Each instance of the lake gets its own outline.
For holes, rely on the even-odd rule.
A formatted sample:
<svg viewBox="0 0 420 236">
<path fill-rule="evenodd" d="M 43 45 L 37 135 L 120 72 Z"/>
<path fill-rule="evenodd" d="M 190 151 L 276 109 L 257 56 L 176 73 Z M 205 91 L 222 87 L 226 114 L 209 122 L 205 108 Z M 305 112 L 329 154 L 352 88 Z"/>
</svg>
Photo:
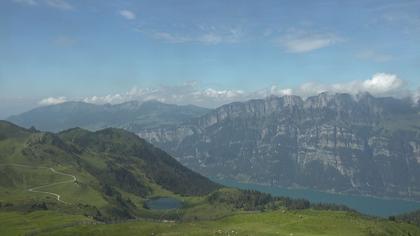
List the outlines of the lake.
<svg viewBox="0 0 420 236">
<path fill-rule="evenodd" d="M 304 198 L 315 203 L 329 203 L 342 204 L 365 214 L 376 216 L 386 217 L 420 209 L 420 202 L 395 199 L 386 199 L 367 196 L 360 196 L 329 193 L 308 189 L 296 189 L 281 187 L 274 187 L 255 184 L 243 183 L 231 180 L 225 180 L 215 178 L 211 178 L 211 180 L 226 186 L 244 189 L 256 190 L 262 192 L 269 193 L 275 196 L 287 196 L 293 198 Z"/>
<path fill-rule="evenodd" d="M 146 202 L 146 206 L 151 209 L 156 210 L 165 210 L 181 208 L 183 205 L 183 203 L 179 200 L 175 198 L 167 197 L 158 197 L 160 198 L 155 198 L 151 199 Z"/>
</svg>

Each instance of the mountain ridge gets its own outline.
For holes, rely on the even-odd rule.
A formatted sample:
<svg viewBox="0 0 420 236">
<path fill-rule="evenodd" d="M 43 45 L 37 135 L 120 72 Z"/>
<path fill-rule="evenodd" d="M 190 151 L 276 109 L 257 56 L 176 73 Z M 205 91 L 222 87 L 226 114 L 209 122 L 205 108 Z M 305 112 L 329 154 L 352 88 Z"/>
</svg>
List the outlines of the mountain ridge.
<svg viewBox="0 0 420 236">
<path fill-rule="evenodd" d="M 420 192 L 420 108 L 409 101 L 390 97 L 375 97 L 367 93 L 358 95 L 322 93 L 305 99 L 295 96 L 271 97 L 227 104 L 215 109 L 204 115 L 183 124 L 170 127 L 160 127 L 142 130 L 138 135 L 167 151 L 185 165 L 207 176 L 215 176 L 249 182 L 290 187 L 297 186 L 314 188 L 320 190 L 402 198 L 420 200 Z"/>
<path fill-rule="evenodd" d="M 177 124 L 185 120 L 201 115 L 209 111 L 209 109 L 191 105 L 178 105 L 162 103 L 154 100 L 143 102 L 131 101 L 113 105 L 109 104 L 98 105 L 79 101 L 73 101 L 52 105 L 39 107 L 15 116 L 8 117 L 7 120 L 27 128 L 33 126 L 43 131 L 49 131 L 56 132 L 75 127 L 80 127 L 92 130 L 97 130 L 110 127 L 124 128 L 133 131 L 147 127 L 153 127 L 163 125 Z"/>
<path fill-rule="evenodd" d="M 158 113 L 164 119 L 152 125 L 128 125 L 131 121 L 125 120 L 125 125 L 115 123 L 108 126 L 122 128 L 131 131 L 169 153 L 186 166 L 206 176 L 228 178 L 247 182 L 292 187 L 307 187 L 327 191 L 401 198 L 419 200 L 420 188 L 417 183 L 420 178 L 419 164 L 420 160 L 419 122 L 420 106 L 409 100 L 390 97 L 375 97 L 368 93 L 352 94 L 323 92 L 317 95 L 304 98 L 294 95 L 276 96 L 226 104 L 212 110 L 207 109 L 201 114 L 183 116 L 173 122 L 164 120 L 172 117 L 178 106 L 149 102 L 143 116 L 148 120 L 159 120 L 154 116 L 147 118 L 150 112 L 161 106 L 174 108 L 168 112 Z M 142 104 L 137 102 L 127 102 L 120 106 L 130 110 Z M 85 118 L 94 120 L 99 114 L 94 114 L 93 118 L 84 113 Z M 35 121 L 27 126 L 36 125 Z M 55 119 L 48 117 L 48 122 Z"/>
</svg>

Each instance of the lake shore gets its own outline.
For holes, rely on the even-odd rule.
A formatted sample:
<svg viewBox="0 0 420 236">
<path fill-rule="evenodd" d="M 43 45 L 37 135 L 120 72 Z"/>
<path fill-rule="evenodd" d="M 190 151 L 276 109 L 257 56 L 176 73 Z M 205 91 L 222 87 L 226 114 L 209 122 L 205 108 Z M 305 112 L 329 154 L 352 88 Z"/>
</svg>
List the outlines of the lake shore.
<svg viewBox="0 0 420 236">
<path fill-rule="evenodd" d="M 216 182 L 230 187 L 234 187 L 242 189 L 251 189 L 272 194 L 274 196 L 285 196 L 293 198 L 304 198 L 315 203 L 332 203 L 345 205 L 358 211 L 363 214 L 381 217 L 387 217 L 392 215 L 396 215 L 420 209 L 420 202 L 408 200 L 388 198 L 382 198 L 375 196 L 358 195 L 330 192 L 326 192 L 305 188 L 292 188 L 282 187 L 240 182 L 233 180 L 214 178 L 210 177 L 210 179 Z"/>
</svg>

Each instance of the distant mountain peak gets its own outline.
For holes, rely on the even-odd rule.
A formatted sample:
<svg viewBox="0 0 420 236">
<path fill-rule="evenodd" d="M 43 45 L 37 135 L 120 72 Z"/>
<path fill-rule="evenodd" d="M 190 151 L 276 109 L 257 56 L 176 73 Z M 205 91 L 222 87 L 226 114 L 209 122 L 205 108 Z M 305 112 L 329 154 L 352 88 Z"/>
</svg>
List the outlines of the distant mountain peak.
<svg viewBox="0 0 420 236">
<path fill-rule="evenodd" d="M 92 130 L 96 130 L 109 127 L 114 127 L 123 128 L 135 132 L 141 128 L 172 124 L 178 124 L 190 119 L 198 117 L 208 112 L 209 109 L 196 106 L 168 104 L 153 100 L 143 102 L 134 100 L 119 104 L 107 104 L 101 105 L 82 102 L 68 102 L 54 105 L 39 107 L 19 115 L 9 117 L 8 120 L 27 128 L 33 126 L 39 130 L 55 132 L 75 127 L 80 127 Z"/>
</svg>

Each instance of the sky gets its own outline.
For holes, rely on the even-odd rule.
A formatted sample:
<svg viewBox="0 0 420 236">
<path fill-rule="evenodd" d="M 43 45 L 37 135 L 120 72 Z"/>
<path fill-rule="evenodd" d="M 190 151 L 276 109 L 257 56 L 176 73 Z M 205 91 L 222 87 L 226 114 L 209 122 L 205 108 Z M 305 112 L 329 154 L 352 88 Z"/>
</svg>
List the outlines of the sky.
<svg viewBox="0 0 420 236">
<path fill-rule="evenodd" d="M 337 1 L 327 0 L 311 1 L 297 0 L 293 1 L 273 0 L 130 0 L 123 1 L 99 0 L 0 0 L 0 119 L 35 107 L 60 103 L 67 101 L 83 101 L 93 103 L 119 103 L 131 100 L 147 100 L 154 99 L 169 103 L 192 104 L 209 107 L 215 107 L 228 102 L 272 95 L 294 95 L 309 96 L 325 91 L 356 93 L 366 91 L 378 96 L 405 96 L 418 97 L 420 84 L 420 0 L 392 1 Z"/>
</svg>

